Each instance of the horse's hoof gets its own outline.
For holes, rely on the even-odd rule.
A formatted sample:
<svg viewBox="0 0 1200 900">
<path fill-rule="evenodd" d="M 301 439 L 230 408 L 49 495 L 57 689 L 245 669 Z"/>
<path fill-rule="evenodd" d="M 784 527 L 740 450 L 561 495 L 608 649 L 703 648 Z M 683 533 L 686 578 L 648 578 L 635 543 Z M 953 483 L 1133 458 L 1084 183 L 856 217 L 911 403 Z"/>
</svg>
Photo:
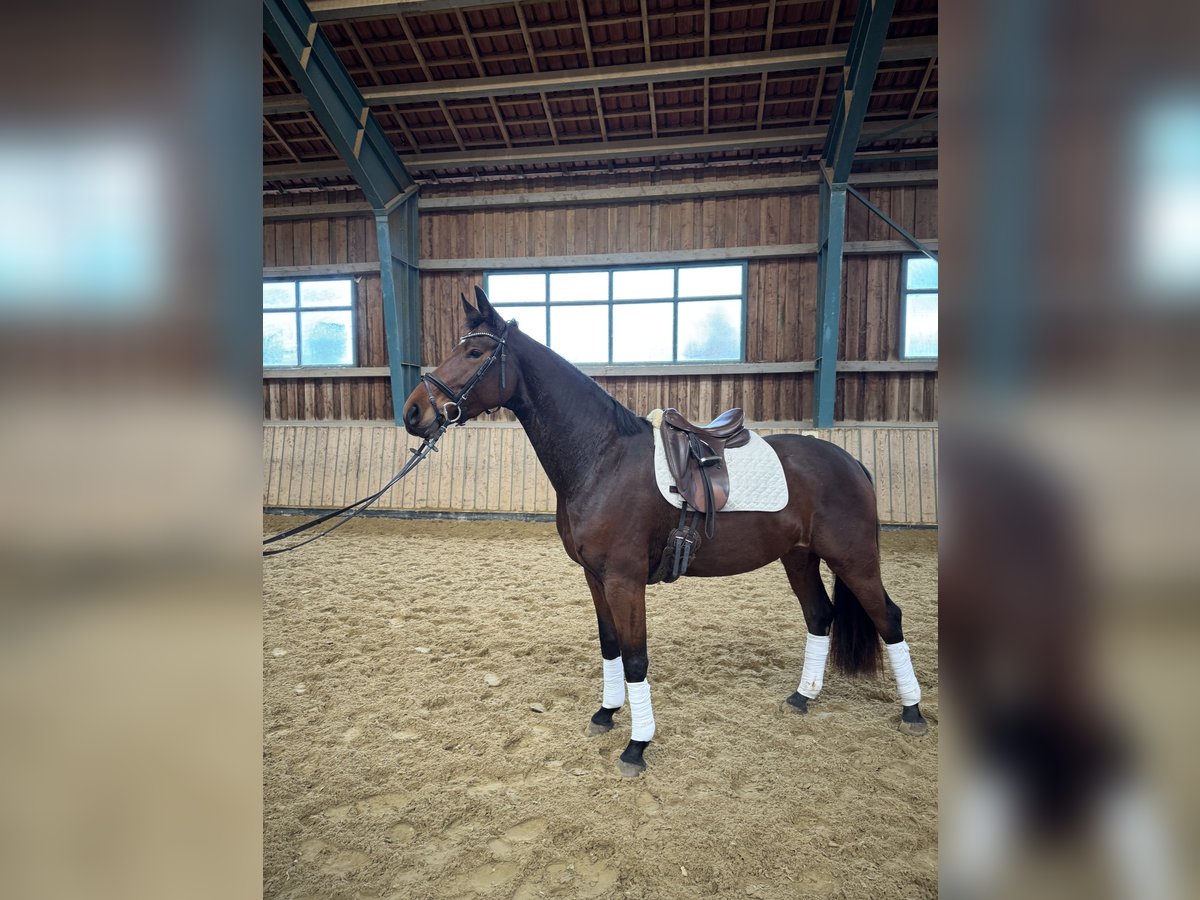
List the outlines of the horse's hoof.
<svg viewBox="0 0 1200 900">
<path fill-rule="evenodd" d="M 647 767 L 643 759 L 644 750 L 649 745 L 649 741 L 630 740 L 630 741 L 618 760 L 618 770 L 624 778 L 636 778 L 641 776 L 645 771 Z"/>
<path fill-rule="evenodd" d="M 928 733 L 928 724 L 920 712 L 918 704 L 902 707 L 902 718 L 899 724 L 899 729 L 901 733 L 913 736 L 920 736 Z"/>
<path fill-rule="evenodd" d="M 785 700 L 785 709 L 801 714 L 808 714 L 808 698 L 798 692 L 794 692 Z"/>
<path fill-rule="evenodd" d="M 618 760 L 617 767 L 620 774 L 625 778 L 638 778 L 645 772 L 647 767 L 645 763 L 637 764 L 627 762 L 623 760 Z"/>
<path fill-rule="evenodd" d="M 590 736 L 596 736 L 604 734 L 610 731 L 613 727 L 613 717 L 617 709 L 610 709 L 602 707 L 592 717 L 589 724 L 587 734 Z"/>
</svg>

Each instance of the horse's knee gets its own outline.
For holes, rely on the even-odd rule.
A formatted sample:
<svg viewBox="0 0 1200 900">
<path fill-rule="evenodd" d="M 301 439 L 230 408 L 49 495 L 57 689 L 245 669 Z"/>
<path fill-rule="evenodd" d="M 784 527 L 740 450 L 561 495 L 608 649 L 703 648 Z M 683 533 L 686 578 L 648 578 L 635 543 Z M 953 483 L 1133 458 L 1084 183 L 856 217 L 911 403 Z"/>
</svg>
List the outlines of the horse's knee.
<svg viewBox="0 0 1200 900">
<path fill-rule="evenodd" d="M 644 650 L 639 653 L 635 652 L 627 654 L 623 651 L 622 656 L 626 681 L 630 683 L 645 682 L 648 670 L 648 655 Z"/>
</svg>

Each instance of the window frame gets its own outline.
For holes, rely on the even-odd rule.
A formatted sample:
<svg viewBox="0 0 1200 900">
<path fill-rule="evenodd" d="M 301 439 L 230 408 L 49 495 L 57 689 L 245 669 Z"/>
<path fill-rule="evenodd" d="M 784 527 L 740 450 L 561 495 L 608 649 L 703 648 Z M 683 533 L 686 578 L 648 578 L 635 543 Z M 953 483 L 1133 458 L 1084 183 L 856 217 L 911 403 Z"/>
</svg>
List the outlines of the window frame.
<svg viewBox="0 0 1200 900">
<path fill-rule="evenodd" d="M 301 368 L 318 369 L 330 368 L 349 369 L 359 367 L 359 358 L 357 341 L 358 297 L 358 278 L 348 275 L 329 275 L 312 277 L 279 277 L 262 279 L 262 284 L 293 284 L 294 306 L 287 308 L 262 306 L 262 313 L 292 313 L 294 317 L 297 363 L 293 364 L 270 364 L 263 362 L 263 370 L 297 369 Z M 301 317 L 304 312 L 350 311 L 350 341 L 351 363 L 328 363 L 306 364 L 303 360 L 303 349 Z M 350 286 L 350 301 L 348 306 L 303 307 L 300 303 L 301 284 L 326 282 L 330 281 L 348 282 Z"/>
<path fill-rule="evenodd" d="M 484 271 L 484 290 L 490 295 L 490 279 L 494 276 L 519 275 L 543 275 L 543 299 L 539 301 L 496 301 L 491 304 L 503 317 L 505 308 L 540 306 L 544 307 L 546 346 L 553 348 L 550 309 L 591 306 L 606 306 L 608 323 L 607 361 L 576 363 L 580 366 L 626 367 L 720 365 L 746 363 L 748 316 L 748 260 L 711 260 L 685 263 L 662 262 L 628 265 L 550 268 L 519 268 Z M 740 301 L 740 332 L 737 358 L 688 360 L 679 360 L 679 304 L 691 302 L 715 302 L 734 300 Z M 672 360 L 614 361 L 614 309 L 619 306 L 631 306 L 670 303 L 672 307 Z M 739 295 L 726 294 L 695 297 L 679 297 L 680 270 L 687 269 L 725 267 L 741 269 Z M 662 270 L 673 270 L 673 297 L 622 300 L 613 298 L 614 272 Z M 550 277 L 557 274 L 584 274 L 605 273 L 608 277 L 608 296 L 606 300 L 560 302 L 552 303 L 550 299 Z"/>
<path fill-rule="evenodd" d="M 939 267 L 939 286 L 932 289 L 924 288 L 909 290 L 908 285 L 908 274 L 910 261 L 930 258 L 923 253 L 912 253 L 903 255 L 900 276 L 900 317 L 898 358 L 905 361 L 938 360 L 940 352 L 940 327 L 938 352 L 932 355 L 906 355 L 908 320 L 908 304 L 910 295 L 938 295 L 939 325 L 940 323 L 940 264 L 939 260 L 933 260 Z"/>
</svg>

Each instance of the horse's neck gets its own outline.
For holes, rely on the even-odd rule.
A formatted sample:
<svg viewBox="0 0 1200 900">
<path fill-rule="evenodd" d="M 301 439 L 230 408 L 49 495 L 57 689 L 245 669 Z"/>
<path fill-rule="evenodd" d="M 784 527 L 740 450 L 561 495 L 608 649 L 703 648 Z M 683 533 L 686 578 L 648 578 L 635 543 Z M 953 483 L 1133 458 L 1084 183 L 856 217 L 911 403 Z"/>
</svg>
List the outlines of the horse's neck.
<svg viewBox="0 0 1200 900">
<path fill-rule="evenodd" d="M 576 368 L 530 339 L 523 342 L 520 355 L 521 385 L 509 406 L 521 422 L 540 461 L 557 493 L 563 497 L 570 497 L 585 485 L 594 481 L 595 474 L 604 464 L 605 456 L 623 452 L 620 446 L 623 440 L 616 426 L 613 399 L 589 378 Z"/>
</svg>

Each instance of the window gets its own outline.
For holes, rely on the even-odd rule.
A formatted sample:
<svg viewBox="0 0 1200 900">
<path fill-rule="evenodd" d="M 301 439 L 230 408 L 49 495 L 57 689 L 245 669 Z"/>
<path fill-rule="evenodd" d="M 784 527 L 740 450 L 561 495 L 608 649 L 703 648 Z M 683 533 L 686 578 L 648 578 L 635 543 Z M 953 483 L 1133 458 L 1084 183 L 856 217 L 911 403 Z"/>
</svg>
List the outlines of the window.
<svg viewBox="0 0 1200 900">
<path fill-rule="evenodd" d="M 746 282 L 746 263 L 518 273 L 488 273 L 484 284 L 490 300 L 504 318 L 517 318 L 522 331 L 578 364 L 636 364 L 742 361 Z"/>
<path fill-rule="evenodd" d="M 936 358 L 938 354 L 938 263 L 923 255 L 905 257 L 903 269 L 902 336 L 901 358 Z"/>
<path fill-rule="evenodd" d="M 1160 96 L 1149 98 L 1138 108 L 1130 139 L 1134 161 L 1131 171 L 1135 174 L 1129 186 L 1129 214 L 1120 218 L 1127 229 L 1131 272 L 1139 300 L 1164 308 L 1195 307 L 1200 291 L 1200 114 L 1200 103 L 1193 94 L 1169 90 Z"/>
<path fill-rule="evenodd" d="M 266 281 L 263 285 L 263 367 L 284 366 L 354 366 L 354 287 L 351 279 L 322 279 L 297 281 Z"/>
</svg>

